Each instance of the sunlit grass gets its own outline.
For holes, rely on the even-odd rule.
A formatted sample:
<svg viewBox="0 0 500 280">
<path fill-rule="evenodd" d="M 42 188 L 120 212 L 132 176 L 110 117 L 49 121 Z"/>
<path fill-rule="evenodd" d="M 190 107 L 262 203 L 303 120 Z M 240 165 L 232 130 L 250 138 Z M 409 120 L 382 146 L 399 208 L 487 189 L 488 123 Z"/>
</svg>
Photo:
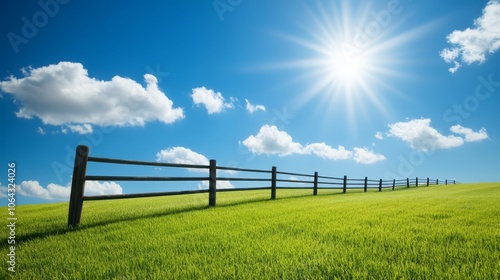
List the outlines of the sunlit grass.
<svg viewBox="0 0 500 280">
<path fill-rule="evenodd" d="M 500 275 L 500 184 L 464 184 L 460 185 L 422 187 L 407 189 L 348 193 L 320 190 L 319 196 L 312 196 L 309 190 L 278 190 L 278 200 L 270 201 L 270 191 L 218 193 L 216 208 L 207 208 L 208 198 L 206 194 L 153 198 L 85 202 L 81 226 L 77 231 L 66 229 L 68 204 L 64 203 L 18 207 L 17 256 L 16 278 L 22 279 L 271 279 L 374 278 L 378 279 L 397 278 L 415 279 L 426 278 L 449 279 L 498 279 Z M 7 265 L 4 261 L 0 278 L 8 277 Z M 0 255 L 7 256 L 6 241 L 4 237 Z"/>
</svg>

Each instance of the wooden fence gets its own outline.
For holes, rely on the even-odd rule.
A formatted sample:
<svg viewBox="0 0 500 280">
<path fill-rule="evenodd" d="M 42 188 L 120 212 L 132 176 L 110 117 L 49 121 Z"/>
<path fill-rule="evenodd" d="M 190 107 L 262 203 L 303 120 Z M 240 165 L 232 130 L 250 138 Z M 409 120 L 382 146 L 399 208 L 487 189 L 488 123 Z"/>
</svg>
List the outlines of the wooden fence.
<svg viewBox="0 0 500 280">
<path fill-rule="evenodd" d="M 455 184 L 455 180 L 426 179 L 422 181 L 417 178 L 412 179 L 408 178 L 397 180 L 368 179 L 367 177 L 360 179 L 347 178 L 347 176 L 340 177 L 320 176 L 317 171 L 312 174 L 306 174 L 278 171 L 274 165 L 270 170 L 265 170 L 217 166 L 215 160 L 210 160 L 208 165 L 177 164 L 169 163 L 139 161 L 93 157 L 89 156 L 89 147 L 80 145 L 76 149 L 75 161 L 73 173 L 68 218 L 68 226 L 77 227 L 80 223 L 83 205 L 83 201 L 131 198 L 178 195 L 201 193 L 208 193 L 208 206 L 215 206 L 217 192 L 253 190 L 270 190 L 270 199 L 275 201 L 277 189 L 311 189 L 313 195 L 317 195 L 319 189 L 338 189 L 345 193 L 349 189 L 363 189 L 366 193 L 367 189 L 377 189 L 381 191 L 385 188 L 405 187 L 435 184 Z M 85 181 L 204 181 L 208 181 L 208 189 L 190 190 L 167 192 L 158 192 L 89 196 L 84 195 Z M 130 176 L 95 176 L 86 174 L 88 162 L 94 162 L 127 165 L 198 169 L 204 169 L 208 171 L 208 176 L 202 177 L 152 177 Z M 217 189 L 217 181 L 266 182 L 266 187 Z M 258 174 L 262 177 L 217 177 L 217 170 L 231 171 Z M 281 175 L 290 176 L 294 179 L 282 179 L 277 177 Z M 296 176 L 305 178 L 300 180 L 293 178 Z"/>
</svg>

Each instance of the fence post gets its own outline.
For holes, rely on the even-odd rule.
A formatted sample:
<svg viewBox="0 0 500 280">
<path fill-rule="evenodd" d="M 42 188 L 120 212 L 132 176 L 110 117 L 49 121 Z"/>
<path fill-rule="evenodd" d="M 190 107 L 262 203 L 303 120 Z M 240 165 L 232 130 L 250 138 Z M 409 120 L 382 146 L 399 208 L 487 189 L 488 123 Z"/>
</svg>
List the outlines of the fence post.
<svg viewBox="0 0 500 280">
<path fill-rule="evenodd" d="M 436 179 L 436 185 L 439 185 L 439 179 Z"/>
<path fill-rule="evenodd" d="M 418 187 L 418 177 L 416 177 L 416 187 Z"/>
<path fill-rule="evenodd" d="M 379 192 L 383 191 L 382 190 L 382 181 L 383 183 L 382 179 L 380 179 L 379 184 Z"/>
<path fill-rule="evenodd" d="M 318 172 L 315 172 L 314 175 L 314 184 L 313 195 L 317 195 L 318 187 Z"/>
<path fill-rule="evenodd" d="M 275 200 L 276 198 L 276 189 L 277 171 L 276 166 L 273 166 L 272 169 L 271 187 L 271 200 Z"/>
<path fill-rule="evenodd" d="M 395 181 L 397 180 L 393 179 L 393 184 L 392 188 L 393 192 L 395 189 L 395 185 L 396 185 Z"/>
<path fill-rule="evenodd" d="M 407 188 L 410 188 L 410 185 L 409 178 L 407 178 Z"/>
<path fill-rule="evenodd" d="M 81 145 L 78 145 L 76 149 L 71 191 L 70 198 L 68 218 L 68 227 L 76 227 L 80 224 L 82 210 L 83 206 L 83 201 L 85 182 L 87 163 L 88 161 L 89 147 Z"/>
<path fill-rule="evenodd" d="M 365 176 L 364 185 L 364 192 L 367 192 L 367 182 L 368 178 L 366 177 Z"/>
<path fill-rule="evenodd" d="M 448 179 L 445 180 L 445 185 L 449 184 L 448 183 Z"/>
<path fill-rule="evenodd" d="M 453 180 L 453 184 L 456 184 L 455 180 Z"/>
<path fill-rule="evenodd" d="M 427 184 L 425 185 L 429 186 L 429 182 L 430 180 L 428 176 L 427 179 L 427 183 L 426 181 Z"/>
<path fill-rule="evenodd" d="M 344 175 L 343 180 L 343 193 L 346 193 L 347 185 L 347 177 L 348 176 Z"/>
<path fill-rule="evenodd" d="M 217 174 L 216 169 L 216 160 L 210 160 L 209 165 L 209 206 L 216 206 L 216 178 Z"/>
</svg>

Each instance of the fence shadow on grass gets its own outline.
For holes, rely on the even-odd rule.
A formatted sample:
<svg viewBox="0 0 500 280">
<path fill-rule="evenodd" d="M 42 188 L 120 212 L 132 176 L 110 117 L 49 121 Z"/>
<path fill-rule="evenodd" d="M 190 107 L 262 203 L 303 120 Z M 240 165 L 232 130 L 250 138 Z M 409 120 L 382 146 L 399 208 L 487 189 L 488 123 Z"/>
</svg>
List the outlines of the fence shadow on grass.
<svg viewBox="0 0 500 280">
<path fill-rule="evenodd" d="M 19 245 L 26 242 L 58 235 L 62 235 L 76 231 L 91 229 L 126 222 L 131 222 L 174 215 L 200 211 L 211 208 L 200 201 L 200 205 L 189 206 L 185 206 L 178 208 L 165 209 L 146 214 L 120 217 L 113 217 L 101 219 L 94 221 L 91 220 L 82 224 L 78 227 L 67 227 L 62 225 L 59 227 L 48 230 L 42 232 L 32 233 L 17 236 L 16 241 Z M 263 202 L 270 202 L 267 191 L 262 191 L 258 196 L 245 198 L 245 193 L 255 192 L 253 191 L 244 191 L 239 199 L 235 200 L 227 199 L 224 195 L 218 196 L 220 200 L 216 208 L 226 208 Z M 275 200 L 290 200 L 311 197 L 311 194 L 302 189 L 302 193 L 298 194 L 293 194 L 294 190 L 289 190 Z M 330 190 L 316 194 L 320 197 L 345 195 L 341 190 Z M 351 190 L 349 193 L 364 193 L 363 188 Z M 393 189 L 397 191 L 408 189 L 404 186 L 399 186 Z M 3 244 L 7 244 L 7 238 L 1 238 L 0 241 Z M 369 190 L 375 193 L 376 190 Z"/>
</svg>

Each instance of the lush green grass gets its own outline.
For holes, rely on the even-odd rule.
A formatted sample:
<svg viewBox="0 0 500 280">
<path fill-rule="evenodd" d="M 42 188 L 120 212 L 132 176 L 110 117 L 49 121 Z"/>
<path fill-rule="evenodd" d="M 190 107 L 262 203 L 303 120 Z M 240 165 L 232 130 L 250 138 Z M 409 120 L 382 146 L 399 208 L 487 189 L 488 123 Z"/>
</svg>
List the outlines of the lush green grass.
<svg viewBox="0 0 500 280">
<path fill-rule="evenodd" d="M 17 262 L 15 278 L 20 279 L 327 279 L 344 278 L 407 279 L 500 279 L 500 184 L 464 184 L 458 185 L 421 187 L 417 188 L 340 194 L 336 191 L 320 191 L 320 195 L 312 196 L 310 191 L 290 191 L 278 190 L 278 201 L 269 201 L 269 191 L 218 193 L 218 207 L 207 208 L 207 194 L 154 198 L 85 202 L 81 227 L 77 230 L 66 229 L 68 203 L 25 206 L 19 206 L 17 210 L 18 219 L 16 252 Z M 7 260 L 7 240 L 3 237 L 0 253 Z M 3 260 L 0 278 L 5 279 L 10 275 Z M 3 236 L 7 237 L 9 231 L 5 228 Z M 0 211 L 7 213 L 5 206 Z"/>
</svg>

